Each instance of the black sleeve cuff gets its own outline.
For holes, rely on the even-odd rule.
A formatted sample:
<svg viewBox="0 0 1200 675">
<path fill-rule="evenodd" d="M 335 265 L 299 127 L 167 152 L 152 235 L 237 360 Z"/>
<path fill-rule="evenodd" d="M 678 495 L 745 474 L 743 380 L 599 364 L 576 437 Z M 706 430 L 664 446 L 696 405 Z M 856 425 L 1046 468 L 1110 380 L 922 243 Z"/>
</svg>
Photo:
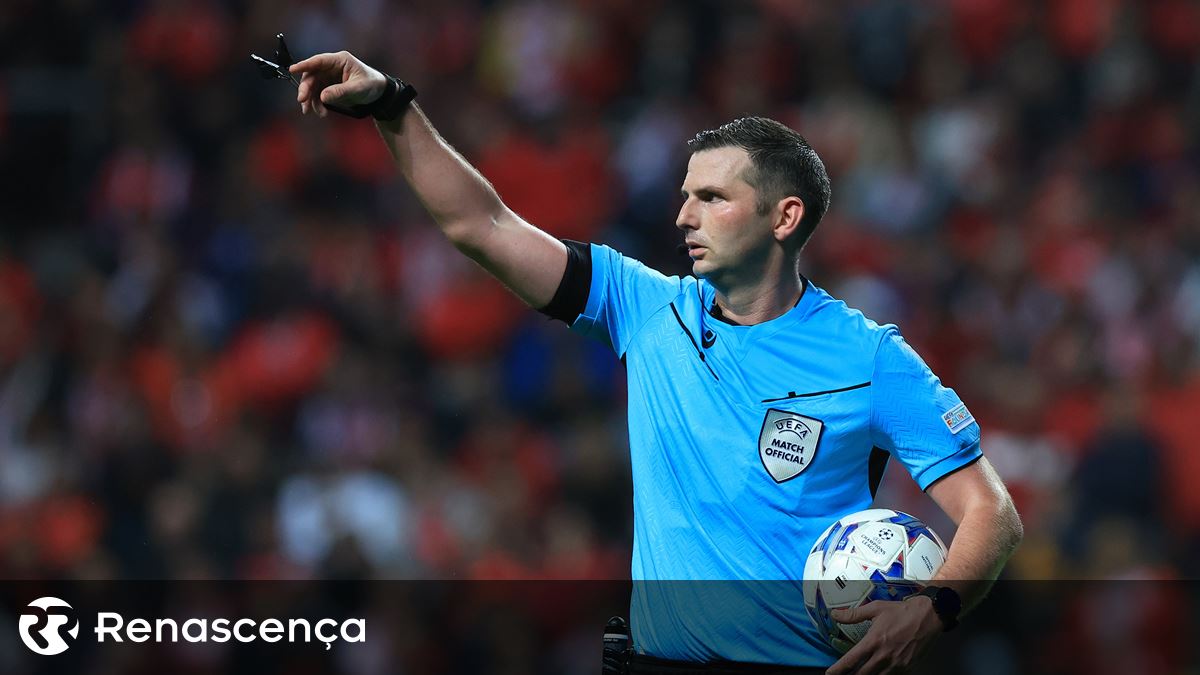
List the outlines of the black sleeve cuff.
<svg viewBox="0 0 1200 675">
<path fill-rule="evenodd" d="M 590 244 L 569 240 L 562 240 L 567 248 L 568 256 L 566 268 L 554 296 L 548 305 L 538 310 L 550 318 L 560 320 L 570 326 L 582 312 L 586 309 L 590 291 L 592 272 L 591 249 Z"/>
</svg>

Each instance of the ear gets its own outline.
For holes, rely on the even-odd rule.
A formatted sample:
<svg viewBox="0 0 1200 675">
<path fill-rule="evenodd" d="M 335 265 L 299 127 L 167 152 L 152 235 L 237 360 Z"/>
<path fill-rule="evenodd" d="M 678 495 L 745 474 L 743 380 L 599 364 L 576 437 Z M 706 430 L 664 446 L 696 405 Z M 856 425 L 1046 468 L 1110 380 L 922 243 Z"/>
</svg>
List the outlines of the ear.
<svg viewBox="0 0 1200 675">
<path fill-rule="evenodd" d="M 777 242 L 784 243 L 791 239 L 798 229 L 805 213 L 805 206 L 802 200 L 796 196 L 787 196 L 778 203 L 775 209 L 776 219 L 772 229 Z"/>
</svg>

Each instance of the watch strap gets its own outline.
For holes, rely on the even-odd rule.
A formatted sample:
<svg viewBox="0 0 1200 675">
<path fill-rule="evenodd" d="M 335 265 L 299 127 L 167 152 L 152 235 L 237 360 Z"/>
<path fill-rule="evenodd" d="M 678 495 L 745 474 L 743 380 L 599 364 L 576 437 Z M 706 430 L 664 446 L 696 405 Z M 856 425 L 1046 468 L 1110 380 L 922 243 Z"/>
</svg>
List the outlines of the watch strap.
<svg viewBox="0 0 1200 675">
<path fill-rule="evenodd" d="M 944 631 L 953 630 L 959 623 L 958 617 L 961 611 L 961 599 L 958 593 L 951 588 L 931 585 L 923 588 L 917 595 L 925 596 L 930 598 L 934 612 L 942 622 Z"/>
</svg>

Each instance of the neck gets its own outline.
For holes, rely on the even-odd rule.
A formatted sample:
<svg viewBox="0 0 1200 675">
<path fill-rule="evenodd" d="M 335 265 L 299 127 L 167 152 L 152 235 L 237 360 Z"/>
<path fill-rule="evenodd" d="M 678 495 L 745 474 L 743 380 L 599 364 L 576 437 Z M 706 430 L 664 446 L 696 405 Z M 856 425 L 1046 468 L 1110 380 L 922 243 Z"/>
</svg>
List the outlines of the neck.
<svg viewBox="0 0 1200 675">
<path fill-rule="evenodd" d="M 742 325 L 752 325 L 765 322 L 781 316 L 795 306 L 803 291 L 804 283 L 793 265 L 781 265 L 777 273 L 761 276 L 756 284 L 734 285 L 725 288 L 715 285 L 716 291 L 715 302 L 723 317 L 730 322 Z"/>
</svg>

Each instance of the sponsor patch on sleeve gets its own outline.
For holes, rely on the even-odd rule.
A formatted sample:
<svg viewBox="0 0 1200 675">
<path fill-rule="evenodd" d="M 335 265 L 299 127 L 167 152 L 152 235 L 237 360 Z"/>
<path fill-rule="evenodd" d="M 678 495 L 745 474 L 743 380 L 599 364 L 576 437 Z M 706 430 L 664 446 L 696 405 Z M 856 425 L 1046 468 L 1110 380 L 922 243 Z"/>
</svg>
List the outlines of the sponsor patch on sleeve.
<svg viewBox="0 0 1200 675">
<path fill-rule="evenodd" d="M 964 403 L 961 403 L 942 415 L 942 418 L 952 434 L 956 434 L 966 428 L 975 421 L 974 418 L 968 410 Z"/>
</svg>

